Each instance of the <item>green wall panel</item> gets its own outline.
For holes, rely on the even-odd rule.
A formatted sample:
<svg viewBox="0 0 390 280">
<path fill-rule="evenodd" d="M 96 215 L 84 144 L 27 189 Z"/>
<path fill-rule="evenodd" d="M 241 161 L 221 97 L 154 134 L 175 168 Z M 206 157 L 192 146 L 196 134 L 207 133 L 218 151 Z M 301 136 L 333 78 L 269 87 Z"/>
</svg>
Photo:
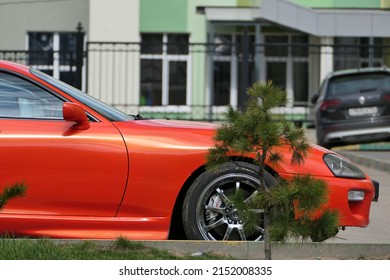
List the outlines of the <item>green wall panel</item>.
<svg viewBox="0 0 390 280">
<path fill-rule="evenodd" d="M 261 3 L 261 0 L 237 0 L 237 6 L 244 7 L 259 7 Z"/>
<path fill-rule="evenodd" d="M 315 8 L 381 8 L 381 0 L 319 0 L 291 0 L 291 1 L 304 6 Z"/>
<path fill-rule="evenodd" d="M 187 32 L 187 5 L 188 1 L 182 0 L 140 0 L 140 32 L 154 32 L 159 33 L 168 32 L 183 33 Z"/>
</svg>

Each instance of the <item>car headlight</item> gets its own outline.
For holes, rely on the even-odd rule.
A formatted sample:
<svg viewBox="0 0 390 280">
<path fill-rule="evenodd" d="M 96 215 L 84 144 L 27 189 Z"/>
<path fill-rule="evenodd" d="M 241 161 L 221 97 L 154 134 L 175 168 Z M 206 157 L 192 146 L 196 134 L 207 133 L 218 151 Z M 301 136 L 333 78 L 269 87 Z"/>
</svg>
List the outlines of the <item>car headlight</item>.
<svg viewBox="0 0 390 280">
<path fill-rule="evenodd" d="M 366 178 L 365 174 L 356 166 L 351 162 L 341 157 L 336 154 L 325 154 L 323 158 L 325 163 L 334 175 L 334 176 L 339 177 L 350 178 L 361 179 Z"/>
</svg>

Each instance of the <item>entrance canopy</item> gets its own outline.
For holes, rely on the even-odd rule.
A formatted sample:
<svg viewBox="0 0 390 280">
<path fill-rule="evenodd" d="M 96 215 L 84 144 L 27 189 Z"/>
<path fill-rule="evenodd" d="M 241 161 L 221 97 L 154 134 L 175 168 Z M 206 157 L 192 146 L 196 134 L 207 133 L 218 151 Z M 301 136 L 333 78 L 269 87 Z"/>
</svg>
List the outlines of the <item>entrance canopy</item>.
<svg viewBox="0 0 390 280">
<path fill-rule="evenodd" d="M 220 21 L 228 22 L 263 21 L 269 22 L 316 36 L 321 37 L 390 37 L 390 33 L 388 29 L 390 25 L 390 11 L 362 9 L 325 9 L 315 10 L 284 0 L 262 0 L 260 8 L 253 8 L 205 7 L 204 10 L 207 20 L 211 22 Z"/>
</svg>

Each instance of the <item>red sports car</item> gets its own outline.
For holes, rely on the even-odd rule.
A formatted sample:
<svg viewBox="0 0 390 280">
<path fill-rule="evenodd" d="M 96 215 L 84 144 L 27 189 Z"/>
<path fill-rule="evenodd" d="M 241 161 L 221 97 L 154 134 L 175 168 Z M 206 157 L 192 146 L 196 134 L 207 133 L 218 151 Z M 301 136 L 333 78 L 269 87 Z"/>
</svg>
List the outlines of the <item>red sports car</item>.
<svg viewBox="0 0 390 280">
<path fill-rule="evenodd" d="M 215 125 L 208 123 L 168 120 L 147 120 L 127 115 L 33 68 L 0 60 L 0 192 L 4 186 L 23 181 L 27 186 L 26 196 L 11 201 L 0 211 L 0 233 L 16 236 L 43 236 L 59 238 L 115 239 L 120 236 L 138 240 L 154 240 L 175 237 L 182 238 L 184 232 L 189 239 L 222 240 L 262 240 L 263 230 L 260 225 L 255 232 L 247 233 L 237 212 L 226 194 L 239 188 L 245 191 L 249 197 L 255 191 L 259 184 L 252 158 L 233 159 L 216 172 L 207 171 L 205 167 L 207 150 L 214 145 L 212 138 L 215 133 Z M 330 191 L 328 208 L 337 209 L 341 215 L 340 226 L 366 227 L 369 222 L 370 205 L 376 193 L 373 181 L 348 160 L 329 150 L 313 145 L 307 160 L 300 166 L 291 165 L 288 150 L 284 150 L 284 161 L 275 167 L 269 166 L 266 181 L 271 182 L 273 175 L 288 179 L 299 173 L 307 173 L 327 181 Z"/>
</svg>

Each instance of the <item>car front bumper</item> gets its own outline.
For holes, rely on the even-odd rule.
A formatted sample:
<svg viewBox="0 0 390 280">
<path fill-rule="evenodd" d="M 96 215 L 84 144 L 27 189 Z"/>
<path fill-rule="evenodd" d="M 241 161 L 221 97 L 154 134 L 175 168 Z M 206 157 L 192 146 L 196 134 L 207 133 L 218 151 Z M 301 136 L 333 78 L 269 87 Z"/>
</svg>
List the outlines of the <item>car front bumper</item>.
<svg viewBox="0 0 390 280">
<path fill-rule="evenodd" d="M 328 201 L 324 206 L 329 209 L 338 213 L 339 219 L 339 227 L 367 227 L 369 223 L 369 217 L 371 205 L 372 202 L 378 201 L 379 195 L 379 183 L 368 178 L 364 179 L 355 179 L 324 176 L 316 176 L 316 178 L 325 181 L 328 187 Z M 364 197 L 360 201 L 353 200 L 349 200 L 349 193 L 352 191 L 360 191 L 364 193 Z M 290 180 L 294 179 L 292 174 L 284 174 L 280 177 Z"/>
<path fill-rule="evenodd" d="M 379 198 L 379 182 L 378 182 L 374 180 L 372 180 L 373 186 L 374 184 L 375 194 L 372 200 L 372 201 L 377 202 L 378 202 Z"/>
</svg>

